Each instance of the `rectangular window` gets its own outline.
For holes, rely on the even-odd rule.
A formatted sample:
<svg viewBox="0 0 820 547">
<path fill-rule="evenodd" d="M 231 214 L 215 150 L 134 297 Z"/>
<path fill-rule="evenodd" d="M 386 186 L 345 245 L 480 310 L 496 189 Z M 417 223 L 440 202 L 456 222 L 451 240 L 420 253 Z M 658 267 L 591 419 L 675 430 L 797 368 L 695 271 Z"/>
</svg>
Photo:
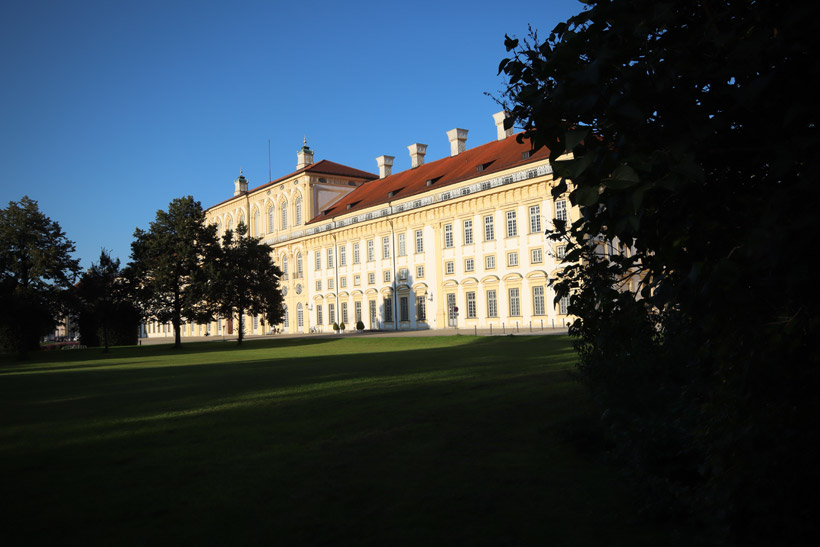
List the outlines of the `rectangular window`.
<svg viewBox="0 0 820 547">
<path fill-rule="evenodd" d="M 400 296 L 399 300 L 400 306 L 400 321 L 409 321 L 409 297 L 405 296 Z"/>
<path fill-rule="evenodd" d="M 335 305 L 334 303 L 330 303 L 328 304 L 329 316 L 329 324 L 333 324 L 336 320 L 335 315 Z"/>
<path fill-rule="evenodd" d="M 517 224 L 516 211 L 507 211 L 506 215 L 507 237 L 517 237 Z"/>
<path fill-rule="evenodd" d="M 416 275 L 417 278 L 424 278 L 424 274 L 425 274 L 424 270 L 424 266 L 417 266 L 417 270 Z"/>
<path fill-rule="evenodd" d="M 508 262 L 508 266 L 513 267 L 514 267 L 518 266 L 518 253 L 516 252 L 512 252 L 507 254 Z"/>
<path fill-rule="evenodd" d="M 401 232 L 398 236 L 398 256 L 406 256 L 406 234 Z"/>
<path fill-rule="evenodd" d="M 334 288 L 334 281 L 331 277 L 331 279 L 328 279 L 327 284 L 329 290 L 333 290 Z"/>
<path fill-rule="evenodd" d="M 493 216 L 484 216 L 484 237 L 485 241 L 491 241 L 495 239 L 494 232 Z"/>
<path fill-rule="evenodd" d="M 332 269 L 334 267 L 333 264 L 333 249 L 328 249 L 327 252 L 327 265 L 328 269 Z"/>
<path fill-rule="evenodd" d="M 543 261 L 542 250 L 539 248 L 535 249 L 531 249 L 531 263 L 535 264 L 540 263 Z"/>
<path fill-rule="evenodd" d="M 529 207 L 530 223 L 530 233 L 541 233 L 541 222 L 540 205 L 537 205 Z"/>
<path fill-rule="evenodd" d="M 373 273 L 369 273 L 368 276 L 368 283 L 371 284 L 375 284 L 375 274 Z"/>
<path fill-rule="evenodd" d="M 545 315 L 545 309 L 544 286 L 534 286 L 533 289 L 533 315 Z"/>
<path fill-rule="evenodd" d="M 465 220 L 463 224 L 464 232 L 464 245 L 468 245 L 473 244 L 473 220 Z"/>
<path fill-rule="evenodd" d="M 465 260 L 465 272 L 473 272 L 474 270 L 474 260 L 473 258 L 469 258 Z"/>
<path fill-rule="evenodd" d="M 359 264 L 360 262 L 360 244 L 357 242 L 353 244 L 353 263 L 355 264 Z"/>
<path fill-rule="evenodd" d="M 409 274 L 409 272 L 407 268 L 401 268 L 398 273 L 400 282 L 401 281 L 407 281 Z"/>
<path fill-rule="evenodd" d="M 565 245 L 561 245 L 556 247 L 556 257 L 560 259 L 564 259 L 566 255 L 566 247 Z"/>
<path fill-rule="evenodd" d="M 444 248 L 453 248 L 453 233 L 452 224 L 446 224 L 444 227 Z"/>
<path fill-rule="evenodd" d="M 490 270 L 495 269 L 495 256 L 493 255 L 489 255 L 485 257 L 485 269 Z"/>
<path fill-rule="evenodd" d="M 508 292 L 509 298 L 509 315 L 514 317 L 521 315 L 520 310 L 520 297 L 518 288 L 510 288 Z"/>
<path fill-rule="evenodd" d="M 385 270 L 383 273 L 383 278 L 385 283 L 389 283 L 391 280 L 391 274 L 390 270 Z"/>
<path fill-rule="evenodd" d="M 355 274 L 354 277 L 354 286 L 360 286 L 361 284 L 361 277 L 359 274 Z"/>
<path fill-rule="evenodd" d="M 416 296 L 416 303 L 417 321 L 426 321 L 426 301 L 424 295 Z"/>
<path fill-rule="evenodd" d="M 315 270 L 320 270 L 321 268 L 321 251 L 316 251 L 315 254 Z"/>
<path fill-rule="evenodd" d="M 316 291 L 322 291 L 322 282 L 321 280 L 317 280 L 316 283 Z"/>
<path fill-rule="evenodd" d="M 561 315 L 568 315 L 569 297 L 565 296 L 560 298 L 559 305 L 559 311 Z"/>
<path fill-rule="evenodd" d="M 343 276 L 343 277 L 340 278 L 340 288 L 346 288 L 347 286 L 347 278 Z"/>
<path fill-rule="evenodd" d="M 383 237 L 383 259 L 387 259 L 390 258 L 390 244 L 389 237 Z"/>
<path fill-rule="evenodd" d="M 452 275 L 455 273 L 454 270 L 454 262 L 452 261 L 447 261 L 445 264 L 445 273 L 448 275 Z"/>
<path fill-rule="evenodd" d="M 415 242 L 416 253 L 422 253 L 423 251 L 423 231 L 421 230 L 416 230 L 415 235 L 416 244 Z"/>
<path fill-rule="evenodd" d="M 316 321 L 317 325 L 319 325 L 323 324 L 323 312 L 322 305 L 317 305 L 316 308 Z"/>
<path fill-rule="evenodd" d="M 497 306 L 497 301 L 496 290 L 487 290 L 487 317 L 498 317 Z"/>
<path fill-rule="evenodd" d="M 357 323 L 362 321 L 362 302 L 357 300 L 354 304 L 354 315 L 355 315 L 354 319 Z"/>
<path fill-rule="evenodd" d="M 393 322 L 392 299 L 390 298 L 385 298 L 383 302 L 384 302 L 384 322 Z"/>
<path fill-rule="evenodd" d="M 466 292 L 466 318 L 476 318 L 476 303 L 475 292 Z"/>
<path fill-rule="evenodd" d="M 341 305 L 341 321 L 346 324 L 348 323 L 348 303 L 346 302 L 342 302 Z"/>
<path fill-rule="evenodd" d="M 374 239 L 373 241 L 372 239 L 367 241 L 367 261 L 370 262 L 374 261 Z"/>
<path fill-rule="evenodd" d="M 376 305 L 376 300 L 369 300 L 369 310 L 370 328 L 372 328 L 377 324 Z"/>
<path fill-rule="evenodd" d="M 346 266 L 346 245 L 344 245 L 339 248 L 339 258 L 340 266 Z"/>
<path fill-rule="evenodd" d="M 566 200 L 559 200 L 555 202 L 555 210 L 556 212 L 555 219 L 567 221 L 567 217 Z"/>
</svg>

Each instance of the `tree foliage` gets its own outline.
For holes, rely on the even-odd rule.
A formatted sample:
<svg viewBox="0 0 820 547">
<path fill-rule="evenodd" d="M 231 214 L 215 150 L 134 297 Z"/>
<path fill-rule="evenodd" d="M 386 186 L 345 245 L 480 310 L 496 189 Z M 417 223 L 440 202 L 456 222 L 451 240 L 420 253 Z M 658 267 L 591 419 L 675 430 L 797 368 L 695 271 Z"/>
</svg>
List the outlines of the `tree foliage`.
<svg viewBox="0 0 820 547">
<path fill-rule="evenodd" d="M 74 243 L 67 239 L 59 224 L 40 212 L 37 202 L 25 196 L 18 202 L 10 202 L 7 208 L 0 210 L 0 344 L 11 349 L 22 350 L 36 348 L 40 338 L 54 328 L 57 318 L 66 308 L 68 292 L 79 269 L 79 261 L 70 256 L 75 250 Z"/>
<path fill-rule="evenodd" d="M 131 261 L 125 270 L 137 302 L 146 318 L 172 323 L 177 347 L 181 345 L 181 325 L 183 320 L 206 321 L 212 318 L 206 298 L 207 276 L 205 266 L 217 247 L 216 227 L 206 224 L 204 212 L 199 202 L 188 196 L 175 199 L 170 203 L 167 211 L 159 210 L 148 231 L 136 229 L 132 246 Z"/>
<path fill-rule="evenodd" d="M 80 301 L 79 323 L 81 342 L 87 346 L 99 346 L 101 341 L 105 352 L 108 352 L 110 344 L 118 345 L 135 344 L 140 318 L 139 312 L 134 305 L 122 272 L 119 259 L 112 259 L 108 250 L 102 249 L 99 262 L 94 264 L 82 276 L 77 286 L 77 295 Z"/>
<path fill-rule="evenodd" d="M 817 531 L 805 503 L 818 479 L 815 460 L 819 349 L 807 343 L 820 331 L 820 305 L 814 283 L 817 274 L 806 253 L 812 248 L 814 208 L 820 199 L 820 185 L 812 162 L 818 143 L 818 103 L 811 83 L 819 72 L 816 4 L 769 1 L 600 0 L 556 28 L 542 41 L 534 31 L 525 40 L 506 38 L 509 55 L 498 68 L 507 76 L 508 126 L 521 125 L 535 148 L 547 146 L 557 179 L 554 195 L 567 192 L 582 216 L 569 227 L 558 221 L 549 237 L 567 242 L 567 259 L 555 285 L 558 295 L 573 295 L 570 312 L 580 317 L 571 327 L 581 357 L 580 372 L 606 410 L 604 417 L 622 455 L 652 490 L 655 506 L 684 510 L 724 531 L 723 540 L 746 545 L 793 544 Z M 599 251 L 610 243 L 623 251 L 609 258 Z M 639 288 L 634 292 L 623 290 L 631 282 Z"/>
<path fill-rule="evenodd" d="M 238 318 L 238 343 L 241 344 L 245 334 L 244 315 L 249 314 L 260 316 L 269 324 L 281 323 L 284 316 L 283 300 L 279 283 L 282 272 L 273 262 L 270 245 L 262 244 L 260 238 L 251 237 L 246 226 L 240 222 L 235 232 L 229 229 L 224 235 L 221 247 L 216 254 L 210 269 L 211 281 L 208 292 L 210 300 L 222 316 Z"/>
</svg>

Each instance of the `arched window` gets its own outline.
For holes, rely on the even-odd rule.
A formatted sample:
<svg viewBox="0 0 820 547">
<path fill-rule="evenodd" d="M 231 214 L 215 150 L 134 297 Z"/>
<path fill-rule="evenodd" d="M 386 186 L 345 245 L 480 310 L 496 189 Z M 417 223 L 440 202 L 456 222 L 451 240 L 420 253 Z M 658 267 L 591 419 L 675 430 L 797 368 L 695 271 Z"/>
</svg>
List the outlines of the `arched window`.
<svg viewBox="0 0 820 547">
<path fill-rule="evenodd" d="M 302 200 L 301 196 L 297 196 L 295 203 L 295 225 L 297 226 L 301 225 L 302 221 Z"/>
<path fill-rule="evenodd" d="M 287 305 L 283 305 L 284 314 L 283 315 L 283 327 L 288 329 L 289 325 L 289 315 Z"/>
<path fill-rule="evenodd" d="M 245 220 L 244 213 L 242 213 L 241 215 L 240 213 L 239 220 L 237 226 L 238 228 L 239 224 L 244 224 L 247 229 L 248 227 L 249 228 Z M 248 229 L 248 233 L 250 233 L 250 230 Z"/>
<path fill-rule="evenodd" d="M 299 251 L 296 256 L 296 276 L 297 278 L 301 278 L 303 274 L 303 262 L 302 255 Z"/>
<path fill-rule="evenodd" d="M 233 221 L 231 217 L 229 217 L 227 221 L 226 230 L 233 230 Z"/>
<path fill-rule="evenodd" d="M 216 234 L 218 239 L 221 237 L 222 233 L 222 227 L 220 222 L 218 220 L 216 223 Z"/>
<path fill-rule="evenodd" d="M 258 209 L 255 209 L 253 215 L 253 233 L 255 237 L 260 237 L 260 214 Z"/>
<path fill-rule="evenodd" d="M 268 232 L 270 233 L 274 232 L 275 226 L 275 210 L 273 205 L 271 205 L 268 210 Z"/>
<path fill-rule="evenodd" d="M 302 328 L 304 324 L 303 308 L 302 303 L 298 303 L 297 306 L 297 326 L 298 328 Z"/>
<path fill-rule="evenodd" d="M 281 262 L 282 266 L 282 271 L 285 279 L 287 279 L 288 271 L 288 262 L 287 257 L 283 255 L 282 258 Z"/>
<path fill-rule="evenodd" d="M 283 201 L 281 207 L 281 229 L 283 230 L 287 229 L 288 223 L 287 216 L 287 201 Z"/>
</svg>

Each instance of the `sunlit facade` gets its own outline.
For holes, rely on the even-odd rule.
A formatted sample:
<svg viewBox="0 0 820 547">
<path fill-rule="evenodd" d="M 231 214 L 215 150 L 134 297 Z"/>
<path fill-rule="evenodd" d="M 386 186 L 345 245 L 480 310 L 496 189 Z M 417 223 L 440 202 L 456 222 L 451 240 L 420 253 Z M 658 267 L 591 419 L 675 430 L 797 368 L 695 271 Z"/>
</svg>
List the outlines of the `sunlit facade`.
<svg viewBox="0 0 820 547">
<path fill-rule="evenodd" d="M 567 301 L 556 302 L 548 282 L 559 266 L 563 247 L 547 240 L 544 234 L 554 218 L 575 219 L 577 214 L 565 195 L 554 200 L 551 193 L 554 183 L 546 149 L 531 153 L 528 142 L 519 143 L 503 126 L 503 114 L 494 115 L 499 139 L 468 150 L 465 129 L 448 130 L 452 155 L 426 164 L 424 160 L 426 145 L 414 144 L 409 147 L 413 168 L 392 174 L 392 156 L 377 157 L 378 175 L 325 160 L 314 163 L 312 151 L 305 145 L 298 153 L 297 171 L 250 190 L 243 175 L 234 181 L 234 196 L 206 210 L 208 221 L 217 225 L 220 234 L 244 222 L 253 234 L 272 246 L 276 263 L 285 272 L 281 283 L 288 316 L 281 325 L 267 325 L 259 318 L 247 317 L 246 334 L 333 332 L 334 322 L 352 331 L 360 320 L 366 329 L 397 330 L 458 328 L 468 330 L 493 328 L 495 333 L 561 327 L 567 322 Z M 235 319 L 221 318 L 207 325 L 186 324 L 182 336 L 229 336 L 236 333 Z M 147 324 L 146 336 L 173 336 L 170 325 Z"/>
</svg>

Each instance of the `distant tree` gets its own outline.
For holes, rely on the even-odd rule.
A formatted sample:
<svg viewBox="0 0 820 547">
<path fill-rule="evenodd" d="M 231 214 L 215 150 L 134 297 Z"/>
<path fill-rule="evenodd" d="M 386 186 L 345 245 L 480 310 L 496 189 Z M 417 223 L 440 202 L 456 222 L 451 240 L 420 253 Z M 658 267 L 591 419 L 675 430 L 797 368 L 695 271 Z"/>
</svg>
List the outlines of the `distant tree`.
<svg viewBox="0 0 820 547">
<path fill-rule="evenodd" d="M 0 344 L 10 349 L 22 351 L 37 348 L 39 339 L 53 329 L 56 324 L 56 318 L 64 312 L 72 283 L 79 270 L 79 261 L 70 256 L 75 250 L 74 243 L 67 239 L 58 223 L 50 219 L 40 211 L 37 202 L 25 196 L 18 202 L 10 202 L 7 208 L 0 210 Z"/>
<path fill-rule="evenodd" d="M 207 279 L 204 266 L 217 248 L 216 227 L 206 224 L 204 212 L 199 202 L 188 196 L 172 200 L 167 211 L 159 210 L 148 231 L 137 229 L 132 244 L 131 260 L 126 269 L 125 273 L 137 304 L 146 318 L 173 324 L 176 348 L 181 346 L 181 327 L 183 319 L 200 322 L 210 320 L 211 311 L 205 298 Z"/>
<path fill-rule="evenodd" d="M 119 259 L 112 259 L 109 252 L 103 248 L 99 261 L 84 273 L 77 286 L 77 294 L 81 303 L 79 319 L 82 344 L 89 346 L 97 346 L 101 337 L 106 354 L 111 343 L 124 344 L 136 342 L 136 335 L 140 317 L 139 312 L 133 304 L 127 291 L 127 286 L 123 278 Z"/>
<path fill-rule="evenodd" d="M 249 236 L 247 226 L 240 222 L 235 232 L 228 229 L 223 238 L 222 244 L 210 269 L 212 282 L 208 292 L 210 300 L 222 316 L 238 318 L 238 344 L 242 343 L 245 334 L 244 319 L 245 314 L 260 316 L 271 325 L 281 322 L 284 316 L 283 300 L 279 282 L 282 271 L 273 263 L 271 246 L 262 243 L 260 238 Z"/>
<path fill-rule="evenodd" d="M 580 372 L 602 405 L 606 422 L 620 453 L 653 492 L 654 505 L 686 510 L 727 533 L 722 540 L 745 545 L 791 545 L 818 534 L 817 521 L 807 508 L 817 483 L 820 350 L 810 343 L 820 332 L 820 300 L 810 259 L 820 186 L 813 160 L 818 149 L 820 103 L 810 83 L 820 77 L 816 3 L 754 1 L 590 0 L 588 9 L 558 26 L 542 41 L 535 32 L 523 41 L 507 37 L 509 56 L 499 67 L 507 78 L 508 126 L 520 125 L 534 148 L 548 147 L 557 180 L 553 195 L 568 194 L 582 214 L 570 227 L 557 220 L 550 237 L 567 243 L 567 255 L 555 286 L 558 296 L 572 296 L 570 311 L 580 318 L 570 328 L 580 354 Z M 627 251 L 607 257 L 599 251 L 610 244 Z M 624 290 L 630 280 L 639 286 L 638 294 Z"/>
</svg>

